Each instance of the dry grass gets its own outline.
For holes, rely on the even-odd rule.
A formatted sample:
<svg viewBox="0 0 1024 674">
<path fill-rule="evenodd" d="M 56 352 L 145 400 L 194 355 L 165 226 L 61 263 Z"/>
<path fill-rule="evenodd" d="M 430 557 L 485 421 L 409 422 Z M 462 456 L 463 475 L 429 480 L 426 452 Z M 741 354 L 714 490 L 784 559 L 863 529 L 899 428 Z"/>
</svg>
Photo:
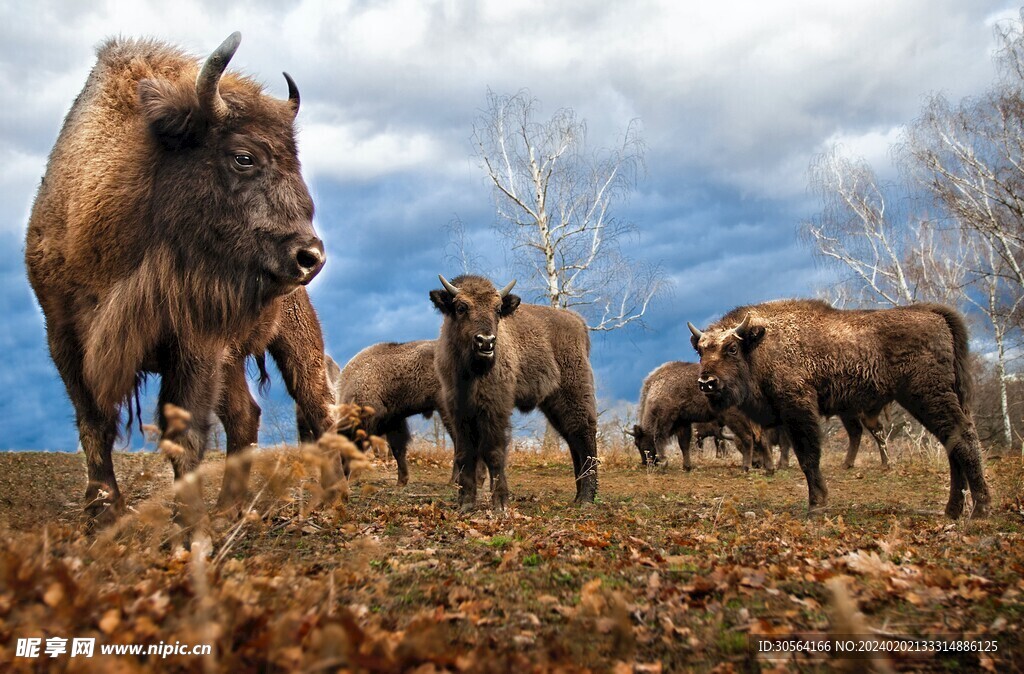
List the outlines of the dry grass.
<svg viewBox="0 0 1024 674">
<path fill-rule="evenodd" d="M 255 463 L 250 513 L 238 521 L 215 521 L 211 557 L 175 551 L 169 544 L 170 468 L 158 454 L 118 454 L 114 462 L 133 511 L 117 528 L 90 538 L 82 535 L 79 517 L 85 458 L 76 454 L 0 453 L 0 669 L 159 671 L 472 671 L 710 671 L 769 669 L 780 663 L 757 658 L 746 646 L 749 634 L 827 633 L 846 622 L 889 633 L 985 635 L 998 640 L 999 651 L 984 659 L 974 655 L 878 663 L 879 668 L 933 670 L 994 668 L 1008 672 L 1024 666 L 1024 544 L 1024 471 L 1017 459 L 990 460 L 986 468 L 998 501 L 988 520 L 953 523 L 943 517 L 949 470 L 933 448 L 894 443 L 894 469 L 883 473 L 870 443 L 864 443 L 857 470 L 843 471 L 839 439 L 825 461 L 832 503 L 823 516 L 807 519 L 803 474 L 792 468 L 772 476 L 739 470 L 739 454 L 728 461 L 699 456 L 693 473 L 683 473 L 677 451 L 667 469 L 642 469 L 631 446 L 610 434 L 604 439 L 598 504 L 575 508 L 570 460 L 563 452 L 514 452 L 510 474 L 511 508 L 501 516 L 484 509 L 467 516 L 457 514 L 448 455 L 421 444 L 411 451 L 411 484 L 402 491 L 394 487 L 394 467 L 377 461 L 351 483 L 349 500 L 325 506 L 316 455 L 293 449 L 260 452 Z M 25 636 L 95 636 L 98 643 L 214 642 L 212 657 L 15 659 L 14 641 Z M 203 466 L 206 504 L 215 500 L 224 457 L 214 454 Z M 799 670 L 827 668 L 831 663 L 806 659 Z"/>
</svg>

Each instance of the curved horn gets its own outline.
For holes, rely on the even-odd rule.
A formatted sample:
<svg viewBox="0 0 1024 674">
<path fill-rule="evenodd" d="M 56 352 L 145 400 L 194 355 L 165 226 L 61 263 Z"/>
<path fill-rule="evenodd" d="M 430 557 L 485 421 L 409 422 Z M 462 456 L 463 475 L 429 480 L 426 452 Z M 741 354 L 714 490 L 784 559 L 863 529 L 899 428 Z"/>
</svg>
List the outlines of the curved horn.
<svg viewBox="0 0 1024 674">
<path fill-rule="evenodd" d="M 630 428 L 628 426 L 623 428 L 623 433 L 629 436 L 634 437 L 636 436 L 635 432 Z"/>
<path fill-rule="evenodd" d="M 750 324 L 751 314 L 748 312 L 741 323 L 734 328 L 734 332 L 742 339 L 742 333 L 746 331 Z"/>
<path fill-rule="evenodd" d="M 288 99 L 291 104 L 293 110 L 293 114 L 297 116 L 300 105 L 300 97 L 298 88 L 291 76 L 286 72 L 282 72 L 283 75 L 288 85 Z"/>
<path fill-rule="evenodd" d="M 197 78 L 196 89 L 201 107 L 217 119 L 221 119 L 227 115 L 228 109 L 219 92 L 219 80 L 238 47 L 241 40 L 241 33 L 237 31 L 229 36 L 206 60 Z"/>
<path fill-rule="evenodd" d="M 453 296 L 458 295 L 459 289 L 446 280 L 443 276 L 439 274 L 440 281 L 445 289 Z"/>
<path fill-rule="evenodd" d="M 698 329 L 690 322 L 687 322 L 687 325 L 693 336 L 699 340 L 702 337 L 703 333 Z"/>
<path fill-rule="evenodd" d="M 516 284 L 517 281 L 514 279 L 502 289 L 499 292 L 500 297 L 502 298 L 506 297 Z"/>
</svg>

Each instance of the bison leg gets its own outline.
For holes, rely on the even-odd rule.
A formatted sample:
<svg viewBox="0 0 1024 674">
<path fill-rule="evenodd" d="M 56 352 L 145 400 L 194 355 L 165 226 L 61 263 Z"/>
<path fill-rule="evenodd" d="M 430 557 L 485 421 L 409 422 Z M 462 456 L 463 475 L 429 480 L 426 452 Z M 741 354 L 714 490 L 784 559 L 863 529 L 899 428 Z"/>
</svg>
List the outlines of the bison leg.
<svg viewBox="0 0 1024 674">
<path fill-rule="evenodd" d="M 327 378 L 323 339 L 320 324 L 306 292 L 300 289 L 287 297 L 284 304 L 279 331 L 267 347 L 280 371 L 288 392 L 296 402 L 300 443 L 314 443 L 335 424 L 330 408 L 334 403 L 334 393 Z M 341 493 L 336 484 L 339 475 L 348 476 L 348 464 L 340 456 L 333 460 L 333 465 L 324 465 L 321 469 L 321 485 L 332 499 Z"/>
<path fill-rule="evenodd" d="M 897 401 L 944 445 L 950 465 L 951 484 L 949 498 L 945 512 L 948 517 L 956 519 L 964 515 L 965 490 L 969 487 L 974 501 L 974 510 L 969 515 L 978 517 L 987 515 L 991 501 L 991 495 L 984 477 L 979 441 L 973 422 L 960 406 L 958 398 L 952 390 L 946 393 L 934 392 L 930 395 L 912 398 L 908 396 Z"/>
<path fill-rule="evenodd" d="M 165 449 L 171 461 L 175 477 L 176 507 L 175 520 L 182 528 L 189 539 L 195 534 L 205 535 L 208 525 L 206 509 L 203 502 L 200 476 L 195 472 L 204 454 L 212 413 L 220 397 L 220 386 L 223 373 L 223 365 L 219 356 L 221 350 L 212 345 L 190 353 L 178 348 L 170 348 L 162 370 L 162 379 L 158 402 L 158 415 L 163 440 L 169 442 Z M 183 409 L 189 416 L 185 417 L 170 406 Z"/>
<path fill-rule="evenodd" d="M 737 424 L 733 428 L 736 438 L 737 449 L 740 451 L 742 459 L 742 467 L 744 471 L 749 471 L 751 467 L 753 450 L 755 439 L 755 435 L 751 427 Z"/>
<path fill-rule="evenodd" d="M 848 435 L 848 450 L 844 462 L 844 468 L 851 469 L 854 467 L 860 444 L 862 438 L 863 428 L 860 421 L 856 416 L 840 416 L 843 425 Z"/>
<path fill-rule="evenodd" d="M 771 446 L 766 433 L 762 432 L 755 437 L 752 449 L 753 453 L 758 459 L 759 467 L 763 468 L 768 475 L 774 474 L 775 470 L 775 463 L 772 454 Z"/>
<path fill-rule="evenodd" d="M 76 422 L 83 451 L 86 457 L 88 480 L 84 501 L 84 511 L 90 526 L 110 524 L 123 512 L 123 500 L 117 484 L 112 461 L 112 450 L 117 434 L 117 413 L 102 411 L 84 381 L 80 347 L 71 329 L 64 331 L 52 323 L 48 331 L 50 351 L 55 364 L 63 380 L 76 413 Z"/>
<path fill-rule="evenodd" d="M 591 502 L 595 501 L 598 485 L 598 466 L 596 442 L 596 415 L 593 411 L 593 405 L 582 404 L 572 405 L 563 400 L 549 400 L 540 407 L 551 424 L 567 442 L 572 457 L 576 484 L 576 495 L 574 501 L 578 503 Z M 662 455 L 663 447 L 657 446 L 657 455 Z"/>
<path fill-rule="evenodd" d="M 888 468 L 890 465 L 889 457 L 887 451 L 887 443 L 885 434 L 882 431 L 882 425 L 879 416 L 865 416 L 863 419 L 863 426 L 867 428 L 878 447 L 883 468 Z"/>
<path fill-rule="evenodd" d="M 688 472 L 692 470 L 691 449 L 691 441 L 692 425 L 685 424 L 679 431 L 676 436 L 683 458 L 684 470 Z"/>
<path fill-rule="evenodd" d="M 721 433 L 716 434 L 714 439 L 715 449 L 715 457 L 718 459 L 724 458 L 726 455 L 725 440 Z"/>
<path fill-rule="evenodd" d="M 454 478 L 459 491 L 458 504 L 462 511 L 469 511 L 475 508 L 477 495 L 477 485 L 475 474 L 477 463 L 480 458 L 479 439 L 479 433 L 474 422 L 460 420 L 452 426 L 452 436 L 454 447 Z M 492 480 L 496 475 L 492 472 Z"/>
<path fill-rule="evenodd" d="M 288 391 L 298 406 L 299 440 L 305 443 L 315 442 L 335 423 L 329 407 L 334 404 L 334 393 L 328 381 L 325 365 L 323 337 L 318 319 L 305 291 L 297 291 L 286 297 L 280 328 L 268 348 L 278 367 Z"/>
<path fill-rule="evenodd" d="M 809 510 L 813 512 L 827 505 L 828 491 L 825 481 L 820 470 L 821 442 L 820 428 L 817 410 L 809 410 L 801 414 L 791 414 L 784 421 L 786 431 L 789 433 L 798 462 L 807 479 L 809 499 Z"/>
<path fill-rule="evenodd" d="M 780 456 L 778 464 L 778 468 L 789 468 L 792 443 L 788 434 L 783 427 L 777 427 L 777 434 L 780 451 Z"/>
<path fill-rule="evenodd" d="M 245 374 L 245 361 L 242 356 L 231 360 L 224 367 L 223 393 L 217 408 L 217 414 L 223 425 L 227 441 L 227 454 L 222 487 L 217 503 L 217 511 L 237 510 L 242 504 L 247 492 L 252 460 L 251 450 L 257 445 L 261 409 L 250 393 Z"/>
<path fill-rule="evenodd" d="M 408 484 L 409 474 L 407 460 L 407 451 L 411 436 L 406 419 L 401 419 L 390 427 L 389 431 L 385 435 L 392 454 L 396 460 L 398 477 L 397 482 L 398 486 L 404 486 Z"/>
</svg>

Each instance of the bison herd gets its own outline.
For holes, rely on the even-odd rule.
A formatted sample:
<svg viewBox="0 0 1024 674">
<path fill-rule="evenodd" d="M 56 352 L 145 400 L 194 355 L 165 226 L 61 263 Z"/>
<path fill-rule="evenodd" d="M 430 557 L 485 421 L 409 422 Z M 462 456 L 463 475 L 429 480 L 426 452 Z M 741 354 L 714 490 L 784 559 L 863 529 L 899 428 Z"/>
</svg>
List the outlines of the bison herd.
<svg viewBox="0 0 1024 674">
<path fill-rule="evenodd" d="M 25 249 L 28 277 L 43 310 L 50 352 L 71 400 L 88 469 L 85 508 L 91 522 L 113 520 L 124 508 L 110 458 L 123 408 L 138 409 L 138 389 L 148 374 L 160 375 L 158 421 L 179 484 L 194 489 L 213 414 L 224 424 L 229 456 L 256 444 L 260 412 L 244 377 L 246 358 L 273 356 L 296 403 L 301 441 L 312 442 L 332 428 L 335 403 L 353 403 L 372 408 L 366 431 L 385 436 L 398 464 L 398 484 L 407 483 L 408 416 L 438 412 L 454 443 L 453 475 L 461 508 L 475 507 L 478 483 L 489 473 L 492 508 L 504 508 L 508 501 L 507 463 L 512 411 L 539 409 L 568 445 L 573 464 L 576 502 L 593 502 L 598 489 L 597 413 L 587 325 L 572 311 L 522 303 L 510 283 L 500 289 L 481 276 L 460 275 L 428 293 L 443 322 L 437 340 L 371 345 L 341 369 L 325 355 L 321 327 L 305 289 L 327 261 L 324 246 L 312 227 L 314 205 L 300 171 L 294 125 L 301 97 L 287 73 L 288 100 L 273 99 L 251 78 L 225 70 L 241 40 L 236 32 L 202 62 L 162 42 L 114 39 L 100 47 L 96 64 L 65 119 L 32 209 Z M 732 430 L 746 466 L 774 467 L 770 449 L 778 443 L 785 463 L 790 445 L 807 479 L 810 509 L 824 507 L 829 493 L 820 469 L 822 416 L 839 415 L 851 438 L 846 465 L 852 465 L 865 427 L 889 463 L 878 414 L 897 402 L 946 446 L 951 480 L 946 515 L 962 517 L 967 489 L 973 497 L 973 515 L 985 514 L 991 502 L 972 416 L 967 330 L 961 317 L 942 305 L 921 305 L 874 311 L 837 310 L 818 300 L 784 300 L 737 308 L 703 331 L 688 324 L 700 363 L 668 362 L 643 381 L 634 439 L 644 465 L 663 462 L 667 443 L 675 437 L 689 471 L 692 429 L 721 445 L 723 425 Z M 225 473 L 218 507 L 236 507 L 248 490 L 245 463 Z M 207 515 L 180 496 L 175 518 L 185 527 L 199 526 Z"/>
</svg>

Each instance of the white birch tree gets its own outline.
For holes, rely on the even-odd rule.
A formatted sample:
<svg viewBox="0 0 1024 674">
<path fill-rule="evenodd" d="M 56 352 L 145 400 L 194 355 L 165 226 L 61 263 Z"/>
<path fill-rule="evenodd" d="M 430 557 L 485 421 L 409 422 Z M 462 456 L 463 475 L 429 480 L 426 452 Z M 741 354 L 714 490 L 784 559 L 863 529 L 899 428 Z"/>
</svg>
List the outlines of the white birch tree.
<svg viewBox="0 0 1024 674">
<path fill-rule="evenodd" d="M 589 152 L 586 144 L 587 126 L 569 107 L 558 110 L 548 121 L 537 121 L 538 102 L 523 90 L 509 97 L 488 92 L 488 108 L 474 123 L 473 140 L 494 193 L 500 233 L 512 244 L 513 264 L 526 272 L 525 284 L 553 307 L 574 309 L 583 315 L 592 331 L 610 331 L 641 322 L 652 300 L 667 286 L 659 267 L 623 258 L 618 244 L 636 231 L 633 225 L 614 216 L 614 208 L 628 197 L 644 168 L 644 146 L 637 123 L 630 123 L 618 147 Z"/>
</svg>

